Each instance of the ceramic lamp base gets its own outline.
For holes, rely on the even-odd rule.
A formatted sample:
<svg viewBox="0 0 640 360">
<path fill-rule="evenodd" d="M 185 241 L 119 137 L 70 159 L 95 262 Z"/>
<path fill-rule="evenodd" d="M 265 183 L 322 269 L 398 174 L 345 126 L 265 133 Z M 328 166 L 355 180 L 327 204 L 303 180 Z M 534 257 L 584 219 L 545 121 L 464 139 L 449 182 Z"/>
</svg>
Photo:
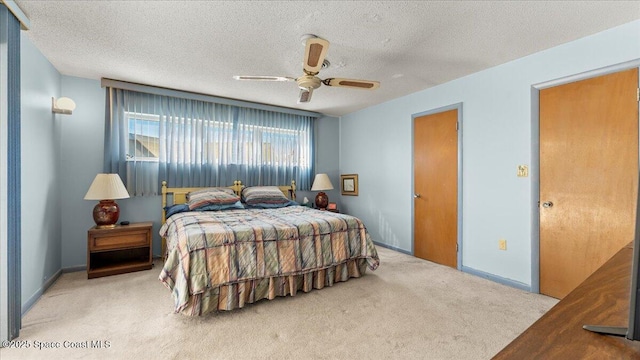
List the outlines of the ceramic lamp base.
<svg viewBox="0 0 640 360">
<path fill-rule="evenodd" d="M 114 200 L 102 200 L 93 208 L 93 218 L 98 228 L 109 228 L 114 227 L 117 222 L 119 218 L 119 214 L 120 210 L 117 204 Z"/>
<path fill-rule="evenodd" d="M 324 209 L 326 209 L 328 205 L 329 201 L 328 200 L 328 196 L 323 192 L 319 192 L 315 198 L 315 203 L 317 208 Z"/>
</svg>

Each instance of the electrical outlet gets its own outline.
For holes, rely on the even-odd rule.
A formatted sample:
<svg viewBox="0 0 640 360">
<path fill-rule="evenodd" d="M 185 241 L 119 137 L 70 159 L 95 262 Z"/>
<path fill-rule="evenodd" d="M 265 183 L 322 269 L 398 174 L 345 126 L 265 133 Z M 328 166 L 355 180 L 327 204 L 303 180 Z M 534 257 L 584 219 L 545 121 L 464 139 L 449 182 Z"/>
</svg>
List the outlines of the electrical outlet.
<svg viewBox="0 0 640 360">
<path fill-rule="evenodd" d="M 505 239 L 500 239 L 499 242 L 499 250 L 506 250 L 507 248 L 507 243 Z"/>
</svg>

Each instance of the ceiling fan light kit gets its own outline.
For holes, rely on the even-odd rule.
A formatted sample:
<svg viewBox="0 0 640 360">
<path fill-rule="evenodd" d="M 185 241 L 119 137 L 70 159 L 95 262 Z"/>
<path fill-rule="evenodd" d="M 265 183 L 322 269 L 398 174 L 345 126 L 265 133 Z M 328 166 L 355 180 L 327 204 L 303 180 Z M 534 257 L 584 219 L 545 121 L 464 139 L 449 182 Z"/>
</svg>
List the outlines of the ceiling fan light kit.
<svg viewBox="0 0 640 360">
<path fill-rule="evenodd" d="M 329 47 L 328 41 L 311 34 L 304 34 L 301 40 L 305 42 L 305 51 L 303 69 L 304 75 L 297 78 L 278 76 L 233 76 L 237 80 L 270 81 L 296 81 L 300 90 L 297 103 L 306 103 L 310 101 L 313 90 L 319 88 L 322 84 L 333 87 L 344 87 L 356 89 L 362 89 L 373 90 L 379 88 L 380 83 L 376 81 L 338 78 L 328 78 L 323 80 L 317 77 L 320 70 L 329 66 L 329 61 L 325 59 L 326 54 Z"/>
</svg>

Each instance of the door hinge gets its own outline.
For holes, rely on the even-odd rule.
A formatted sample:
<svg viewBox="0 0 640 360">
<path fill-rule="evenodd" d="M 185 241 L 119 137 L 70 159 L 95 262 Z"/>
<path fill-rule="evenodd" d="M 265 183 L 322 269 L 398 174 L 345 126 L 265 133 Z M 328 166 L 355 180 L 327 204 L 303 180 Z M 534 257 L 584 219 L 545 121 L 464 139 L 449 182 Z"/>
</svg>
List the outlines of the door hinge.
<svg viewBox="0 0 640 360">
<path fill-rule="evenodd" d="M 456 242 L 456 252 L 459 252 L 459 246 Z"/>
<path fill-rule="evenodd" d="M 637 88 L 637 101 L 640 102 L 640 88 Z"/>
<path fill-rule="evenodd" d="M 460 130 L 459 129 L 459 122 L 456 122 L 456 131 Z"/>
</svg>

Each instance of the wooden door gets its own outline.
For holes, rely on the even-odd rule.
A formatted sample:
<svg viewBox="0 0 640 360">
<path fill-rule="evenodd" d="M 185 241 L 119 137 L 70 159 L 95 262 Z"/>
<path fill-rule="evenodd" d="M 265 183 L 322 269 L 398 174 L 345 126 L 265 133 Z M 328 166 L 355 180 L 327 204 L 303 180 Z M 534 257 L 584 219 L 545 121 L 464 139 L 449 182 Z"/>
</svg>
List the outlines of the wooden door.
<svg viewBox="0 0 640 360">
<path fill-rule="evenodd" d="M 457 124 L 458 114 L 457 109 L 414 118 L 414 189 L 416 194 L 414 198 L 414 256 L 452 267 L 457 268 L 457 210 L 458 149 Z"/>
<path fill-rule="evenodd" d="M 638 69 L 625 71 L 545 89 L 540 94 L 540 292 L 561 299 L 583 281 L 621 248 L 634 239 L 635 210 L 638 181 L 638 104 L 637 99 Z"/>
</svg>

